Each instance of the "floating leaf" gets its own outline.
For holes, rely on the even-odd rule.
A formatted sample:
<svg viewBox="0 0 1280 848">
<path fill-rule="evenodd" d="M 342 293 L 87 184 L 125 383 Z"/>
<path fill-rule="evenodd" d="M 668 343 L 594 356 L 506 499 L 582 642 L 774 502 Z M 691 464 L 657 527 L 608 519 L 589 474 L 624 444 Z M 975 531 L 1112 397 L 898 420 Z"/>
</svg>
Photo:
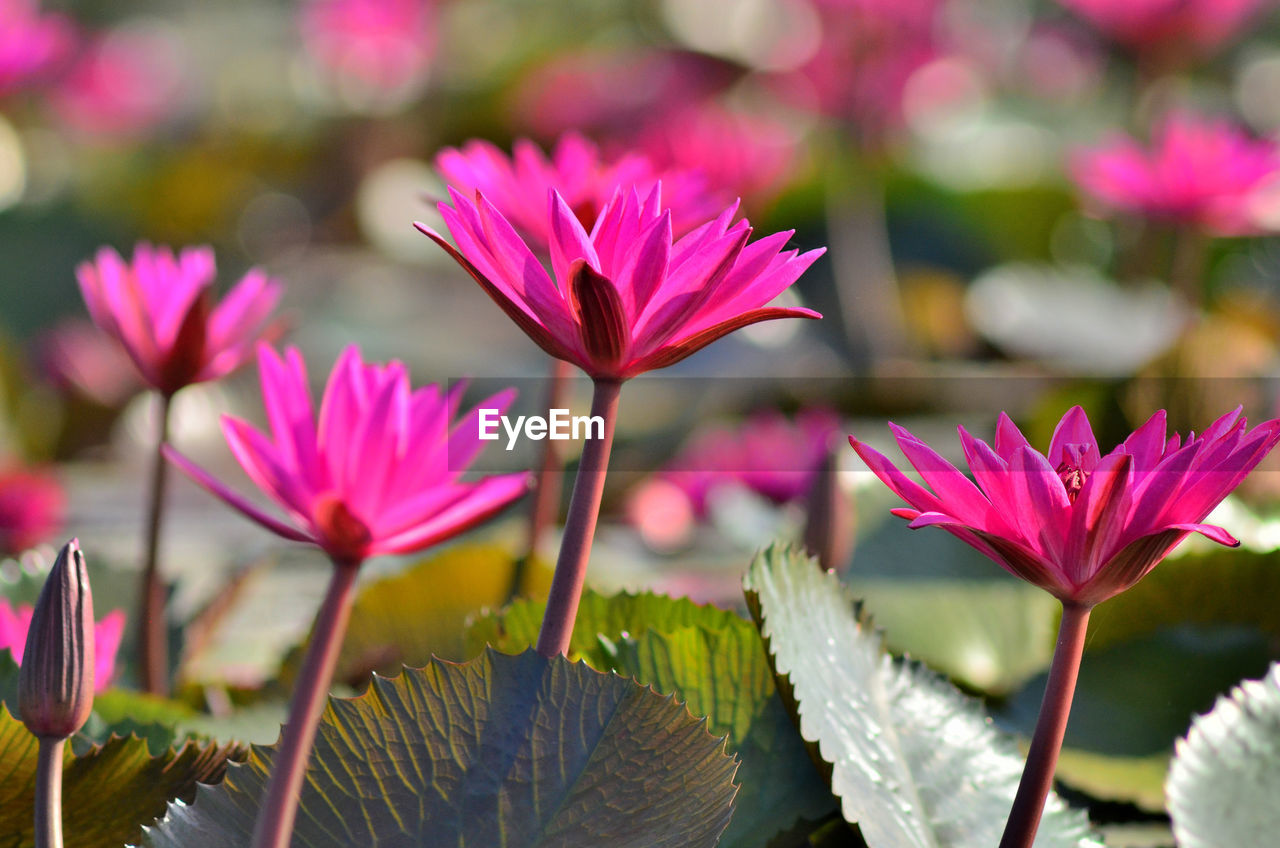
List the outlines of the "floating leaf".
<svg viewBox="0 0 1280 848">
<path fill-rule="evenodd" d="M 733 806 L 735 762 L 687 709 L 632 681 L 531 652 L 515 656 L 490 651 L 463 666 L 440 661 L 390 680 L 378 677 L 362 697 L 328 702 L 313 751 L 292 843 L 295 848 L 345 848 L 357 845 L 505 846 L 573 848 L 711 848 L 727 824 Z M 227 848 L 247 845 L 275 750 L 255 747 L 246 765 L 232 769 L 223 785 L 201 790 L 194 805 L 172 804 L 163 822 L 148 831 L 145 844 L 154 848 Z"/>
<path fill-rule="evenodd" d="M 236 746 L 188 744 L 152 758 L 144 740 L 117 737 L 76 757 L 69 749 L 64 757 L 63 798 L 63 823 L 67 844 L 82 848 L 115 848 L 140 838 L 144 826 L 164 814 L 167 802 L 175 798 L 189 801 L 194 797 L 197 783 L 215 783 L 220 780 L 229 757 L 240 756 Z M 33 803 L 38 741 L 5 709 L 0 709 L 0 848 L 26 848 L 33 843 Z"/>
<path fill-rule="evenodd" d="M 397 674 L 403 665 L 418 667 L 427 663 L 433 656 L 457 662 L 476 654 L 467 652 L 464 641 L 466 619 L 484 608 L 500 606 L 507 600 L 515 568 L 515 558 L 504 548 L 492 545 L 458 545 L 439 552 L 396 574 L 363 586 L 355 602 L 334 678 L 351 685 L 363 685 L 371 671 L 387 674 Z M 525 573 L 524 591 L 542 597 L 549 587 L 549 572 L 539 563 Z M 287 660 L 281 676 L 286 685 L 296 677 L 304 649 L 298 649 Z"/>
<path fill-rule="evenodd" d="M 583 659 L 597 670 L 610 670 L 613 659 L 599 638 L 601 634 L 612 641 L 630 634 L 639 635 L 650 629 L 663 633 L 670 633 L 689 626 L 702 626 L 714 631 L 731 626 L 742 619 L 733 612 L 694 602 L 686 598 L 675 598 L 648 592 L 604 595 L 588 589 L 582 595 L 568 654 L 571 659 Z M 478 653 L 486 644 L 506 653 L 518 652 L 535 645 L 545 610 L 545 602 L 520 599 L 500 612 L 488 612 L 476 618 L 467 632 L 467 646 L 470 653 Z"/>
<path fill-rule="evenodd" d="M 1217 702 L 1210 712 L 1196 718 L 1186 739 L 1179 740 L 1167 784 L 1168 806 L 1179 848 L 1220 848 L 1224 846 L 1261 846 L 1274 844 L 1280 827 L 1280 809 L 1275 802 L 1280 795 L 1280 664 L 1276 664 L 1262 680 L 1247 680 Z"/>
<path fill-rule="evenodd" d="M 1013 742 L 997 733 L 977 705 L 940 677 L 917 664 L 896 662 L 884 650 L 882 640 L 834 574 L 822 572 L 813 560 L 792 549 L 771 547 L 754 560 L 745 582 L 748 600 L 770 652 L 776 673 L 790 687 L 802 737 L 815 744 L 823 760 L 832 764 L 831 785 L 849 822 L 857 823 L 870 848 L 989 848 L 999 841 L 1024 763 Z M 1039 846 L 1096 846 L 1084 815 L 1068 810 L 1058 797 L 1050 796 L 1035 844 Z"/>
<path fill-rule="evenodd" d="M 1054 774 L 1058 781 L 1095 799 L 1128 803 L 1148 812 L 1159 813 L 1165 810 L 1163 785 L 1169 764 L 1169 756 L 1163 753 L 1144 756 L 1126 756 L 1102 754 L 1064 746 Z"/>
<path fill-rule="evenodd" d="M 667 635 L 650 629 L 639 638 L 619 641 L 615 661 L 618 672 L 665 693 L 674 692 L 695 715 L 707 715 L 712 733 L 728 735 L 730 749 L 742 762 L 737 775 L 742 799 L 720 844 L 722 848 L 756 848 L 767 845 L 774 834 L 790 828 L 801 818 L 815 823 L 835 811 L 834 800 L 810 758 L 777 692 L 760 637 L 750 622 L 740 619 L 715 631 L 702 627 L 685 627 Z"/>
<path fill-rule="evenodd" d="M 1051 596 L 1022 582 L 998 580 L 893 580 L 878 578 L 849 580 L 852 589 L 884 632 L 888 649 L 897 654 L 905 653 L 967 686 L 991 694 L 1006 694 L 1050 663 L 1055 638 L 1058 604 Z"/>
</svg>

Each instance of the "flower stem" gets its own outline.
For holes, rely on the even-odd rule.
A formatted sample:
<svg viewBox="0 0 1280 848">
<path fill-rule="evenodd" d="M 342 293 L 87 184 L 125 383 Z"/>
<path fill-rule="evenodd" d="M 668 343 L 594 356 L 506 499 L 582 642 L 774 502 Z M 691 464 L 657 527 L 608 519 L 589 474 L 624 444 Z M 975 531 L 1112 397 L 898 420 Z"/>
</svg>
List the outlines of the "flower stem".
<svg viewBox="0 0 1280 848">
<path fill-rule="evenodd" d="M 536 476 L 529 518 L 525 556 L 517 561 L 513 571 L 508 600 L 513 600 L 520 592 L 533 559 L 536 555 L 546 528 L 554 522 L 560 503 L 563 479 L 563 461 L 557 440 L 547 439 L 543 441 L 542 460 Z M 553 358 L 546 398 L 547 410 L 565 407 L 565 395 L 572 368 L 571 364 L 563 360 Z"/>
<path fill-rule="evenodd" d="M 65 738 L 43 736 L 39 738 L 34 808 L 34 832 L 35 848 L 63 848 L 61 794 Z"/>
<path fill-rule="evenodd" d="M 168 695 L 167 629 L 165 624 L 166 588 L 159 572 L 158 557 L 161 521 L 167 478 L 167 463 L 162 452 L 168 437 L 172 394 L 160 393 L 159 428 L 155 449 L 148 503 L 145 556 L 141 592 L 141 612 L 138 623 L 138 640 L 143 690 L 154 695 Z"/>
<path fill-rule="evenodd" d="M 252 848 L 288 848 L 296 815 L 307 764 L 349 619 L 355 594 L 354 589 L 360 564 L 335 561 L 333 574 L 323 604 L 317 614 L 284 729 L 252 840 Z"/>
<path fill-rule="evenodd" d="M 1058 637 L 1038 720 L 1034 731 L 1028 757 L 999 848 L 1029 848 L 1033 844 L 1047 796 L 1052 784 L 1054 772 L 1065 731 L 1083 651 L 1091 606 L 1064 602 Z"/>
<path fill-rule="evenodd" d="M 614 433 L 621 382 L 617 380 L 596 379 L 594 385 L 591 416 L 603 419 L 603 432 L 600 438 L 588 438 L 585 443 L 575 481 L 556 567 L 537 644 L 537 651 L 544 656 L 551 657 L 567 653 L 585 577 L 605 481 Z"/>
</svg>

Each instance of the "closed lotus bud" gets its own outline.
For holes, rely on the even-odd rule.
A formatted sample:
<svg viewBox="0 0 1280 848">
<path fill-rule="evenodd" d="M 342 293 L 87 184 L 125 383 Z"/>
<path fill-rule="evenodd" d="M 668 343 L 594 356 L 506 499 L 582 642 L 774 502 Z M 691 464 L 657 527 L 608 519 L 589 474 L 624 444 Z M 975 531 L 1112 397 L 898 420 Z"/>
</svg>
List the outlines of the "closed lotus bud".
<svg viewBox="0 0 1280 848">
<path fill-rule="evenodd" d="M 93 703 L 95 652 L 92 598 L 84 557 L 74 538 L 61 549 L 35 606 L 25 646 L 19 681 L 19 711 L 21 719 L 30 731 L 40 737 L 67 738 L 81 728 L 89 716 Z"/>
</svg>

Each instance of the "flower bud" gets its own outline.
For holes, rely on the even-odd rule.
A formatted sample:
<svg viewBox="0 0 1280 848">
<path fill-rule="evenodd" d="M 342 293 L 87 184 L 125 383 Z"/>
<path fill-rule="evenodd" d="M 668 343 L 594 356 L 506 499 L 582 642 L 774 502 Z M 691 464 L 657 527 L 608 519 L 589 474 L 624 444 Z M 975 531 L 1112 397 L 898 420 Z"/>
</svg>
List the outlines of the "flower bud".
<svg viewBox="0 0 1280 848">
<path fill-rule="evenodd" d="M 93 702 L 95 652 L 92 598 L 84 557 L 74 538 L 61 549 L 36 604 L 26 641 L 19 679 L 18 704 L 20 717 L 30 731 L 38 737 L 67 738 L 81 728 L 89 716 Z"/>
</svg>

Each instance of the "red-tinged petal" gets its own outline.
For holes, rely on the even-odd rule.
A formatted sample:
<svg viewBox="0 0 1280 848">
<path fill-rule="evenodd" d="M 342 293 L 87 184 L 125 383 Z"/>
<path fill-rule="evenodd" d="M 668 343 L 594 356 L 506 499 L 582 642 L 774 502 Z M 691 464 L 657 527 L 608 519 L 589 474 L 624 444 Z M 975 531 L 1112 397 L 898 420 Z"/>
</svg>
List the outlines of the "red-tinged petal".
<svg viewBox="0 0 1280 848">
<path fill-rule="evenodd" d="M 499 266 L 510 270 L 510 276 L 513 282 L 518 283 L 517 292 L 529 306 L 535 315 L 547 323 L 550 316 L 562 315 L 564 311 L 563 298 L 547 274 L 543 266 L 505 218 L 481 193 L 477 192 L 477 209 L 492 256 Z"/>
<path fill-rule="evenodd" d="M 578 259 L 570 266 L 568 282 L 571 306 L 578 322 L 582 345 L 590 359 L 590 367 L 586 369 L 594 377 L 608 377 L 621 376 L 619 369 L 630 346 L 629 329 L 621 297 L 613 282 L 598 273 L 584 260 Z"/>
<path fill-rule="evenodd" d="M 171 447 L 167 445 L 163 449 L 166 459 L 181 470 L 196 483 L 206 490 L 263 527 L 278 535 L 291 540 L 303 542 L 317 542 L 313 538 L 263 511 Z"/>
<path fill-rule="evenodd" d="M 1127 545 L 1098 570 L 1087 582 L 1076 589 L 1074 599 L 1084 603 L 1096 604 L 1129 588 L 1140 580 L 1178 544 L 1187 536 L 1186 530 L 1165 529 L 1137 539 Z"/>
<path fill-rule="evenodd" d="M 551 238 L 549 243 L 553 274 L 562 285 L 568 284 L 571 265 L 577 260 L 584 260 L 594 268 L 600 269 L 600 260 L 591 239 L 572 210 L 558 192 L 551 188 L 548 195 L 549 214 Z"/>
<path fill-rule="evenodd" d="M 1199 523 L 1171 524 L 1169 529 L 1183 530 L 1200 534 L 1214 542 L 1227 547 L 1240 547 L 1240 541 L 1223 528 L 1214 525 Z"/>
<path fill-rule="evenodd" d="M 304 481 L 295 474 L 295 469 L 283 465 L 274 445 L 255 429 L 245 422 L 230 416 L 223 416 L 222 423 L 223 434 L 232 453 L 250 479 L 296 518 L 301 519 L 308 517 L 310 504 L 314 491 L 308 489 Z"/>
<path fill-rule="evenodd" d="M 893 508 L 889 510 L 891 515 L 911 521 L 913 521 L 922 514 L 919 510 L 908 508 Z"/>
<path fill-rule="evenodd" d="M 1014 540 L 980 531 L 972 531 L 972 537 L 986 545 L 986 550 L 970 541 L 975 548 L 985 553 L 1008 572 L 1041 588 L 1062 599 L 1067 599 L 1072 589 L 1059 567 L 1035 551 Z"/>
<path fill-rule="evenodd" d="M 1029 447 L 1017 449 L 1009 463 L 1014 483 L 1014 490 L 1018 492 L 1023 505 L 1016 515 L 1016 520 L 1025 542 L 1046 557 L 1061 556 L 1070 516 L 1071 503 L 1061 479 L 1043 456 Z"/>
<path fill-rule="evenodd" d="M 614 278 L 621 293 L 629 325 L 634 323 L 664 281 L 667 273 L 672 238 L 670 210 L 668 210 L 641 235 Z"/>
<path fill-rule="evenodd" d="M 260 336 L 283 295 L 283 285 L 255 268 L 248 272 L 227 294 L 213 311 L 209 321 L 209 347 L 211 351 L 223 350 L 244 339 L 251 339 Z"/>
<path fill-rule="evenodd" d="M 633 363 L 622 376 L 627 377 L 673 364 L 687 357 L 720 338 L 734 331 L 759 322 L 784 318 L 798 318 L 821 319 L 821 314 L 807 308 L 785 308 L 767 307 L 747 312 L 669 344 Z"/>
<path fill-rule="evenodd" d="M 1080 406 L 1074 406 L 1060 419 L 1053 433 L 1047 458 L 1049 465 L 1056 469 L 1069 460 L 1065 450 L 1067 445 L 1089 445 L 1089 461 L 1084 470 L 1090 470 L 1099 457 L 1096 440 L 1086 414 Z"/>
<path fill-rule="evenodd" d="M 1074 584 L 1081 584 L 1105 564 L 1106 560 L 1114 551 L 1127 525 L 1132 504 L 1131 493 L 1133 458 L 1127 454 L 1112 453 L 1100 461 L 1086 481 L 1071 508 L 1071 522 L 1067 537 L 1063 563 L 1068 578 Z"/>
<path fill-rule="evenodd" d="M 317 539 L 320 545 L 334 560 L 345 564 L 358 565 L 368 556 L 373 537 L 368 527 L 339 496 L 333 493 L 326 493 L 318 498 L 313 507 L 313 523 L 317 531 Z"/>
<path fill-rule="evenodd" d="M 1242 426 L 1248 423 L 1242 420 L 1243 407 L 1238 405 L 1235 409 L 1225 414 L 1211 424 L 1201 435 L 1201 441 L 1208 443 L 1216 440 L 1236 426 Z"/>
<path fill-rule="evenodd" d="M 1010 462 L 1014 454 L 1022 447 L 1031 447 L 1029 443 L 1007 414 L 1002 411 L 998 417 L 993 447 L 997 455 L 1006 462 Z"/>
<path fill-rule="evenodd" d="M 988 520 L 992 512 L 991 503 L 981 491 L 948 461 L 902 427 L 890 422 L 889 427 L 894 434 L 902 453 L 946 507 L 945 511 L 959 518 L 960 523 L 986 530 L 1002 529 L 988 527 Z"/>
<path fill-rule="evenodd" d="M 1013 517 L 1019 506 L 1008 464 L 1002 459 L 984 442 L 975 438 L 962 427 L 958 427 L 962 448 L 977 485 L 994 507 L 995 516 L 1012 536 L 1016 531 L 1016 524 Z"/>
<path fill-rule="evenodd" d="M 544 325 L 524 307 L 511 299 L 497 286 L 477 270 L 471 262 L 431 228 L 416 222 L 414 226 L 442 247 L 480 286 L 489 296 L 525 333 L 530 339 L 552 357 L 562 359 L 582 365 L 582 358 L 550 333 Z"/>
<path fill-rule="evenodd" d="M 982 528 L 975 528 L 970 524 L 960 519 L 955 515 L 938 512 L 924 512 L 918 514 L 908 525 L 909 529 L 918 529 L 931 526 L 958 526 L 973 529 L 984 529 Z"/>
<path fill-rule="evenodd" d="M 377 542 L 370 553 L 404 553 L 426 547 L 460 534 L 483 522 L 506 507 L 529 491 L 530 479 L 525 473 L 485 478 L 477 483 L 467 497 L 413 529 Z"/>
<path fill-rule="evenodd" d="M 849 436 L 850 445 L 871 471 L 899 497 L 919 512 L 943 512 L 944 506 L 937 497 L 904 474 L 883 455 L 865 443 Z"/>
<path fill-rule="evenodd" d="M 160 363 L 158 388 L 164 393 L 171 394 L 195 381 L 205 362 L 207 330 L 211 306 L 209 297 L 201 296 L 194 300 L 178 328 L 166 355 Z"/>
<path fill-rule="evenodd" d="M 718 322 L 734 314 L 765 305 L 790 286 L 826 251 L 824 247 L 798 255 L 793 251 L 776 256 L 769 268 L 734 296 L 725 300 L 719 293 L 714 305 L 705 309 L 688 324 L 685 331 L 694 331 Z M 730 274 L 737 275 L 741 257 Z"/>
<path fill-rule="evenodd" d="M 1138 530 L 1158 526 L 1165 511 L 1181 489 L 1199 447 L 1197 443 L 1188 443 L 1171 454 L 1166 454 L 1159 464 L 1139 482 L 1135 483 L 1133 494 L 1132 526 Z"/>
<path fill-rule="evenodd" d="M 1157 466 L 1164 453 L 1166 442 L 1167 416 L 1165 410 L 1157 410 L 1145 423 L 1131 434 L 1124 442 L 1124 448 L 1133 458 L 1132 469 L 1136 482 Z"/>
</svg>

